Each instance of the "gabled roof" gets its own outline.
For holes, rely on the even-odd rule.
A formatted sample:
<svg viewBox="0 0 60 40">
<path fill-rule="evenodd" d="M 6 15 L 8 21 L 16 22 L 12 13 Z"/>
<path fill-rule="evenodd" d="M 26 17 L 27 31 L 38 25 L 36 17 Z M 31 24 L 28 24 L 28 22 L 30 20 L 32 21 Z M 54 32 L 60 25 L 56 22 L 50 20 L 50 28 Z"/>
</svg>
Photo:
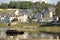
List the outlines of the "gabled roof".
<svg viewBox="0 0 60 40">
<path fill-rule="evenodd" d="M 18 9 L 19 13 L 17 14 L 20 15 L 25 14 L 30 16 L 33 12 L 33 9 Z M 8 10 L 0 11 L 0 15 L 2 16 L 7 15 L 15 15 L 15 13 L 17 9 L 11 9 L 13 10 Z"/>
<path fill-rule="evenodd" d="M 43 13 L 47 11 L 48 12 L 53 12 L 57 9 L 54 7 L 49 7 L 44 9 L 43 8 L 42 13 Z"/>
<path fill-rule="evenodd" d="M 33 10 L 32 12 L 32 9 L 26 9 L 22 10 L 24 9 L 19 9 L 19 14 L 24 14 L 28 15 L 32 14 Z"/>
<path fill-rule="evenodd" d="M 16 10 L 9 10 L 5 9 L 7 10 L 0 10 L 0 16 L 11 15 L 13 15 L 15 11 Z"/>
<path fill-rule="evenodd" d="M 52 12 L 56 10 L 56 8 L 54 7 L 50 7 L 48 8 L 50 12 L 51 10 Z"/>
</svg>

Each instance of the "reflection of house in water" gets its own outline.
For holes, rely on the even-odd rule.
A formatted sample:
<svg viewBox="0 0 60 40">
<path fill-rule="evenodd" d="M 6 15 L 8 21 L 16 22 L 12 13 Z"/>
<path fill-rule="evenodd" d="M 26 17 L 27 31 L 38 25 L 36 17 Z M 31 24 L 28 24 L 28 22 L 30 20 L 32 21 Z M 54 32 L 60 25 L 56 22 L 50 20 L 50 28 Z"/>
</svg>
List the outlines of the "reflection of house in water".
<svg viewBox="0 0 60 40">
<path fill-rule="evenodd" d="M 0 32 L 0 37 L 5 38 L 7 40 L 19 40 L 23 39 L 21 40 L 25 39 L 26 40 L 26 39 L 31 40 L 33 39 L 38 40 L 60 40 L 60 34 L 56 33 L 41 33 L 37 32 L 39 33 L 33 32 L 28 32 L 15 30 L 7 30 L 5 35 L 5 32 L 4 34 L 5 31 L 1 32 L 3 31 Z M 6 36 L 6 34 L 7 34 L 7 35 Z"/>
<path fill-rule="evenodd" d="M 18 40 L 23 39 L 27 39 L 28 35 L 28 33 L 23 31 L 11 30 L 7 30 L 6 33 L 8 38 L 7 39 L 7 40 L 11 39 L 9 40 Z"/>
<path fill-rule="evenodd" d="M 56 39 L 56 40 L 60 39 L 60 35 L 56 33 L 50 33 L 52 34 L 48 33 L 33 33 L 27 32 L 29 33 L 22 31 L 12 30 L 8 30 L 6 31 L 8 39 L 12 40 L 16 40 L 25 39 L 34 39 L 32 38 L 37 39 L 47 39 L 51 40 Z"/>
<path fill-rule="evenodd" d="M 32 38 L 42 40 L 60 40 L 60 35 L 58 34 L 53 33 L 55 34 L 53 34 L 41 33 L 42 34 L 38 33 L 32 33 L 34 34 L 29 33 L 31 34 L 27 37 Z"/>
</svg>

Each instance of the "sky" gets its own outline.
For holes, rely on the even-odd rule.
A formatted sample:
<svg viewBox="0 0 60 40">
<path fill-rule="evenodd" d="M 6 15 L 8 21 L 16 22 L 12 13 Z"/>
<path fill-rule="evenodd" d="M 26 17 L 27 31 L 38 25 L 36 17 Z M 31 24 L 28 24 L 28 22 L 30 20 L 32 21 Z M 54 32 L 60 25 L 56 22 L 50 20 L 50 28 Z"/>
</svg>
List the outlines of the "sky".
<svg viewBox="0 0 60 40">
<path fill-rule="evenodd" d="M 43 2 L 44 1 L 46 3 L 55 4 L 59 3 L 57 2 L 60 1 L 60 0 L 0 0 L 0 3 L 3 3 L 1 2 L 6 3 L 6 2 L 9 3 L 11 1 L 29 1 L 34 2 L 38 1 L 39 2 Z"/>
</svg>

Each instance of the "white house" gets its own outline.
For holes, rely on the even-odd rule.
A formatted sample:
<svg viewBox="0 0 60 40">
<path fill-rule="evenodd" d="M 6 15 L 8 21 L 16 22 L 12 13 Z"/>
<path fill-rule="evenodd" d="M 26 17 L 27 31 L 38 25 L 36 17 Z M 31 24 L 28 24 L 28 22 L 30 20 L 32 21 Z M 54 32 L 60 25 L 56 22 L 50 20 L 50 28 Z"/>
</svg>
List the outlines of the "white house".
<svg viewBox="0 0 60 40">
<path fill-rule="evenodd" d="M 9 17 L 6 16 L 6 14 L 2 14 L 4 13 L 0 14 L 0 22 L 2 22 L 9 21 L 5 19 Z"/>
<path fill-rule="evenodd" d="M 19 22 L 28 22 L 28 15 L 25 14 L 25 12 L 28 13 L 24 10 L 18 10 L 20 9 L 16 10 L 15 14 L 16 14 Z"/>
<path fill-rule="evenodd" d="M 18 17 L 18 21 L 21 22 L 27 22 L 28 20 L 28 15 L 22 15 Z"/>
<path fill-rule="evenodd" d="M 4 13 L 0 13 L 1 15 L 0 14 L 1 18 L 0 16 L 0 22 L 13 22 L 11 21 L 15 18 L 17 18 L 19 22 L 28 22 L 28 16 L 31 16 L 32 14 L 32 10 L 26 9 L 25 10 L 21 9 L 17 9 L 13 10 L 13 11 L 9 13 L 5 13 L 4 15 Z"/>
<path fill-rule="evenodd" d="M 19 10 L 16 10 L 15 14 L 17 15 L 19 23 L 20 22 L 28 22 L 28 17 L 31 17 L 32 15 L 32 9 L 23 9 L 25 10 L 21 9 L 17 9 Z"/>
</svg>

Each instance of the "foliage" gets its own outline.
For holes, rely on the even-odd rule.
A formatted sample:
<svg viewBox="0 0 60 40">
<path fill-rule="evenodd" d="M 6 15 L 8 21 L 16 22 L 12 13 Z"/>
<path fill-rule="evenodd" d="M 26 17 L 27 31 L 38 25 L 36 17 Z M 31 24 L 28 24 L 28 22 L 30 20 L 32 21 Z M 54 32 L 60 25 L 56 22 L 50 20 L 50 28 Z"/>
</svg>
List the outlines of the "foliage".
<svg viewBox="0 0 60 40">
<path fill-rule="evenodd" d="M 14 18 L 12 21 L 12 22 L 17 21 L 18 21 L 18 18 Z"/>
<path fill-rule="evenodd" d="M 6 3 L 2 3 L 0 6 L 0 8 L 7 9 L 8 8 L 8 4 Z"/>
<path fill-rule="evenodd" d="M 56 12 L 59 17 L 60 17 L 60 2 L 58 2 L 58 4 L 56 6 Z"/>
<path fill-rule="evenodd" d="M 8 27 L 7 23 L 0 23 L 0 28 Z"/>
<path fill-rule="evenodd" d="M 51 4 L 47 4 L 44 2 L 41 3 L 39 2 L 34 3 L 29 1 L 21 1 L 23 2 L 17 1 L 10 1 L 8 5 L 8 3 L 2 3 L 0 6 L 0 8 L 12 8 L 25 9 L 32 9 L 34 7 L 39 10 L 40 7 L 40 10 L 46 7 L 47 6 L 51 6 Z"/>
</svg>

